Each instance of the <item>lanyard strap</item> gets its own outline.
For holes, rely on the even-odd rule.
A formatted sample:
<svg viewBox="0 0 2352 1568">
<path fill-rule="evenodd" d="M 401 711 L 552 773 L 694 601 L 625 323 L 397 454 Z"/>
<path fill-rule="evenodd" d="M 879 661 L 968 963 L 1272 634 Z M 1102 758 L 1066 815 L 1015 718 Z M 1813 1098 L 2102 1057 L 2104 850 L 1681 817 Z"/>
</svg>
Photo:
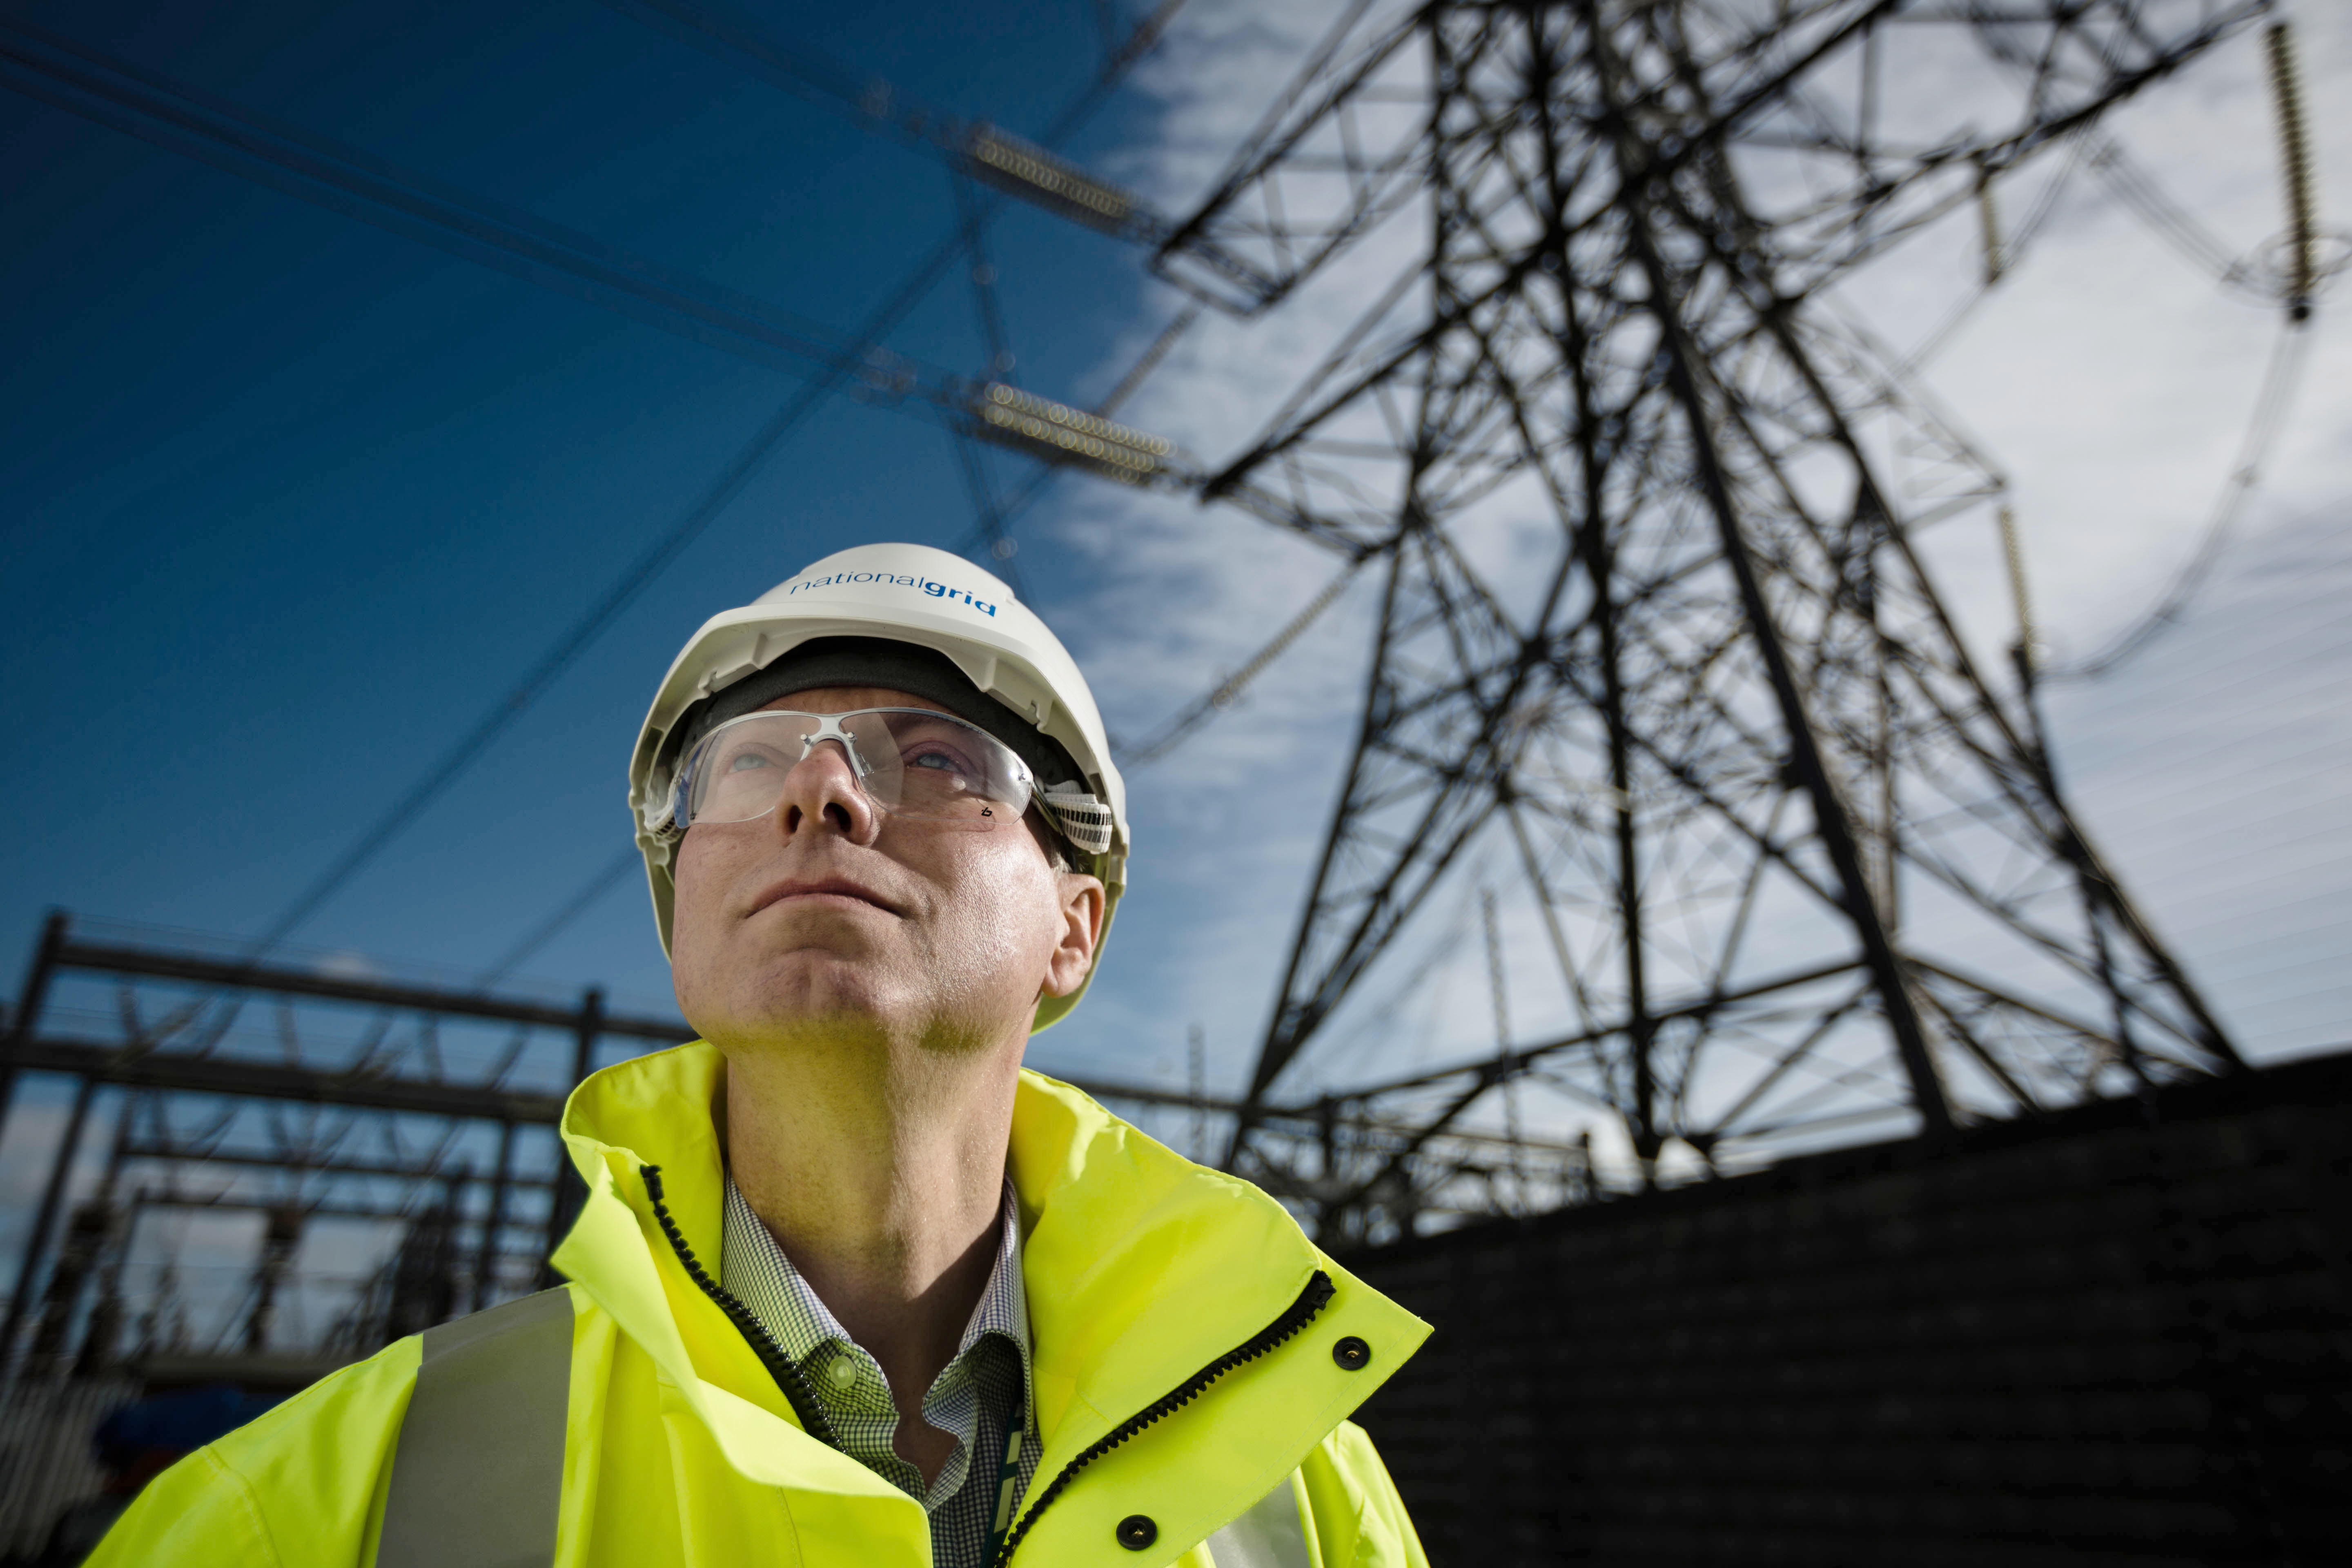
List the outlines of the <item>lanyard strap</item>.
<svg viewBox="0 0 2352 1568">
<path fill-rule="evenodd" d="M 992 1528 L 983 1563 L 993 1567 L 1010 1527 L 1017 1477 L 1017 1468 L 1024 1436 L 1016 1422 L 1011 1426 L 1000 1469 Z"/>
</svg>

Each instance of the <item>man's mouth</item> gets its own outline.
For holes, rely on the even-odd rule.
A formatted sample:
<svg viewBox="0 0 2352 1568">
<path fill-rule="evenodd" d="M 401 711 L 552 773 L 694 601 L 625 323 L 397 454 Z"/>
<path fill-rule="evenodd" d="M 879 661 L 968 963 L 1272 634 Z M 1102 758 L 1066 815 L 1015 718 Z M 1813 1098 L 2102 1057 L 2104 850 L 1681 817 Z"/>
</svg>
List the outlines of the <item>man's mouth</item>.
<svg viewBox="0 0 2352 1568">
<path fill-rule="evenodd" d="M 900 912 L 888 900 L 850 879 L 835 876 L 814 878 L 787 878 L 768 887 L 754 900 L 750 912 L 754 914 L 776 905 L 802 900 L 848 900 L 861 902 L 893 914 Z"/>
</svg>

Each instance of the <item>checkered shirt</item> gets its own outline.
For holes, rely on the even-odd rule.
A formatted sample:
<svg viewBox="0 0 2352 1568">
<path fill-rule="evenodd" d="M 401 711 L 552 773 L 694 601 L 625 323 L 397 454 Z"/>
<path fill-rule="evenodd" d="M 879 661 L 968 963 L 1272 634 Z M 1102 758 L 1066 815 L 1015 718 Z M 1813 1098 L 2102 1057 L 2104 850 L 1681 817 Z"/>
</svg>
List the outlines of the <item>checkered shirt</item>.
<svg viewBox="0 0 2352 1568">
<path fill-rule="evenodd" d="M 1029 1327 L 1022 1270 L 1020 1219 L 1012 1183 L 1004 1184 L 1000 1240 L 993 1268 L 951 1360 L 936 1377 L 920 1405 L 928 1423 L 956 1439 L 953 1453 L 927 1489 L 918 1468 L 897 1455 L 892 1446 L 899 1420 L 888 1384 L 874 1357 L 856 1344 L 792 1263 L 730 1179 L 727 1183 L 720 1272 L 723 1288 L 742 1302 L 803 1371 L 845 1451 L 921 1502 L 929 1519 L 935 1568 L 982 1568 L 999 1508 L 999 1479 L 1012 1419 L 1025 1432 L 1014 1474 L 1013 1502 L 1026 1491 L 1040 1454 L 1031 1393 Z"/>
</svg>

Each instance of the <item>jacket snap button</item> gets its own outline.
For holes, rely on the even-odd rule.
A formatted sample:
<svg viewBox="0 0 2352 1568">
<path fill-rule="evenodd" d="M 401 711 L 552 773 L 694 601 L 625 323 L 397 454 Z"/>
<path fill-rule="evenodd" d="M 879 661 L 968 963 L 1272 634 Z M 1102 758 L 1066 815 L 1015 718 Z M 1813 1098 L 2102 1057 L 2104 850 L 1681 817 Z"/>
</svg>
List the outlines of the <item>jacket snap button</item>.
<svg viewBox="0 0 2352 1568">
<path fill-rule="evenodd" d="M 1123 1519 L 1116 1528 L 1116 1537 L 1119 1543 L 1128 1550 L 1140 1552 L 1151 1546 L 1156 1540 L 1158 1531 L 1156 1522 L 1148 1516 L 1138 1514 Z"/>
<path fill-rule="evenodd" d="M 1363 1339 L 1354 1336 L 1346 1336 L 1338 1341 L 1332 1348 L 1332 1358 L 1341 1369 L 1352 1372 L 1360 1370 L 1369 1363 L 1371 1354 L 1369 1345 Z"/>
</svg>

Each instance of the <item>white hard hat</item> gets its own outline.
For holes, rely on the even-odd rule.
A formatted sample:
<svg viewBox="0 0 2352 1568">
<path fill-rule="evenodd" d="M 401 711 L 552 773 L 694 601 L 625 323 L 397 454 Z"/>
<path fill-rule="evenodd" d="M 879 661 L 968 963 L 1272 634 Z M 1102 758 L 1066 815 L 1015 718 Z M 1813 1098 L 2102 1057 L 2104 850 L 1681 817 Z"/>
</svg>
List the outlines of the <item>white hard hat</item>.
<svg viewBox="0 0 2352 1568">
<path fill-rule="evenodd" d="M 683 829 L 673 818 L 672 794 L 688 732 L 705 701 L 810 642 L 830 638 L 876 639 L 908 644 L 943 655 L 981 692 L 1034 728 L 1074 763 L 1078 778 L 1047 786 L 1048 814 L 1090 860 L 1107 890 L 1104 936 L 1124 886 L 1129 839 L 1123 782 L 1110 757 L 1107 733 L 1084 677 L 1057 638 L 997 577 L 945 551 L 914 544 L 874 544 L 830 554 L 743 607 L 716 615 L 697 631 L 670 667 L 645 720 L 630 764 L 629 798 L 665 952 L 670 943 L 674 895 L 671 858 Z M 1066 1014 L 1085 993 L 1083 985 L 1069 996 L 1041 998 L 1033 1026 L 1041 1029 Z"/>
</svg>

